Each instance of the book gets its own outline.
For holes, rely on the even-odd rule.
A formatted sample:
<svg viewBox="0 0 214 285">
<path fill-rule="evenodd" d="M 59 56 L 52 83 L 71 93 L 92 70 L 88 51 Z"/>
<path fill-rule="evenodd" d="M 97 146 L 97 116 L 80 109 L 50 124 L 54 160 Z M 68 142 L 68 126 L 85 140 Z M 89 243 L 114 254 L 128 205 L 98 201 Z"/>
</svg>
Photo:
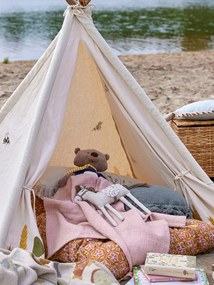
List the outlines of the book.
<svg viewBox="0 0 214 285">
<path fill-rule="evenodd" d="M 149 285 L 147 284 L 154 285 L 172 285 L 170 284 L 177 285 L 209 285 L 209 282 L 206 274 L 204 270 L 202 269 L 197 268 L 196 271 L 196 275 L 195 280 L 183 279 L 185 280 L 179 280 L 179 278 L 178 277 L 176 281 L 176 277 L 172 277 L 173 280 L 172 281 L 169 277 L 167 280 L 161 280 L 159 281 L 155 280 L 155 282 L 149 281 L 148 276 L 144 271 L 143 271 L 141 266 L 134 266 L 133 271 L 133 278 L 125 285 Z M 165 276 L 160 276 L 163 277 Z"/>
<path fill-rule="evenodd" d="M 141 266 L 134 266 L 133 269 L 134 282 L 136 282 L 133 284 L 138 285 L 149 285 L 150 283 L 148 279 L 146 273 L 145 275 L 141 268 Z"/>
<path fill-rule="evenodd" d="M 191 278 L 181 277 L 170 276 L 158 275 L 146 274 L 144 270 L 144 265 L 141 265 L 141 269 L 144 275 L 146 276 L 150 283 L 162 282 L 166 282 L 181 281 L 189 281 L 196 280 L 197 276 L 195 274 L 195 278 Z"/>
<path fill-rule="evenodd" d="M 175 281 L 171 282 L 171 284 L 176 285 L 209 285 L 209 282 L 206 274 L 204 270 L 202 269 L 196 269 L 196 280 L 188 281 Z M 152 282 L 149 284 L 158 285 L 170 285 L 170 282 L 162 282 L 152 283 Z"/>
<path fill-rule="evenodd" d="M 196 264 L 196 257 L 194 256 L 180 255 L 171 254 L 153 253 L 147 253 L 146 259 L 145 261 L 144 270 L 146 274 L 155 275 L 171 276 L 178 277 L 182 277 L 186 278 L 193 279 L 195 278 Z"/>
<path fill-rule="evenodd" d="M 148 279 L 150 283 L 167 282 L 171 282 L 186 281 L 184 282 L 189 281 L 197 280 L 196 279 L 196 274 L 194 279 L 190 278 L 191 279 L 187 278 L 179 277 L 169 276 L 153 275 L 147 275 Z"/>
</svg>

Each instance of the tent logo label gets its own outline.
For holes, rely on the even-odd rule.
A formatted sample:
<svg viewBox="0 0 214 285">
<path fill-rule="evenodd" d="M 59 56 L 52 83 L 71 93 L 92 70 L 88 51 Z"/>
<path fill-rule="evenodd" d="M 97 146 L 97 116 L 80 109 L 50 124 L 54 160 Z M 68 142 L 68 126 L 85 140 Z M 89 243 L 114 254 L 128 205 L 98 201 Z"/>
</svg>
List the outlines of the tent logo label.
<svg viewBox="0 0 214 285">
<path fill-rule="evenodd" d="M 101 127 L 103 122 L 99 121 L 98 124 L 91 130 L 94 131 L 101 130 Z"/>
<path fill-rule="evenodd" d="M 6 133 L 3 140 L 3 144 L 7 144 L 5 145 L 10 144 L 10 142 L 9 133 Z"/>
</svg>

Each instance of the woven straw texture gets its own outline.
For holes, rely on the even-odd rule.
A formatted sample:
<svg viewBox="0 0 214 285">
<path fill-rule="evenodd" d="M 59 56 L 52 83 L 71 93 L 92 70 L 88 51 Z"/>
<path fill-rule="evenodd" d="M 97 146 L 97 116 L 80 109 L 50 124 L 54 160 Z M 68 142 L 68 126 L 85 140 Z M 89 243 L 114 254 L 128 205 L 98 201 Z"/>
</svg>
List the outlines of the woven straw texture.
<svg viewBox="0 0 214 285">
<path fill-rule="evenodd" d="M 171 126 L 172 128 L 182 141 L 190 152 L 209 177 L 214 178 L 214 120 L 199 121 L 193 120 L 171 120 Z"/>
</svg>

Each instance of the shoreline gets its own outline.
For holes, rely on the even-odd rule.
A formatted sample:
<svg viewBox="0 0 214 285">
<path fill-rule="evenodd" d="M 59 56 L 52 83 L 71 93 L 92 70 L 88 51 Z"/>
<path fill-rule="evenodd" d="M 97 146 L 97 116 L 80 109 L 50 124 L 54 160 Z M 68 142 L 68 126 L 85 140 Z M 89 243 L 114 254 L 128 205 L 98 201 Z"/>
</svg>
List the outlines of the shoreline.
<svg viewBox="0 0 214 285">
<path fill-rule="evenodd" d="M 183 105 L 201 100 L 214 99 L 214 50 L 207 51 L 188 52 L 174 53 L 148 54 L 121 56 L 119 57 L 123 63 L 131 73 L 144 90 L 153 103 L 155 104 L 162 114 L 166 114 L 175 110 Z M 6 64 L 0 63 L 0 108 L 12 93 L 25 77 L 36 62 L 35 60 L 31 60 L 27 61 L 13 61 Z"/>
</svg>

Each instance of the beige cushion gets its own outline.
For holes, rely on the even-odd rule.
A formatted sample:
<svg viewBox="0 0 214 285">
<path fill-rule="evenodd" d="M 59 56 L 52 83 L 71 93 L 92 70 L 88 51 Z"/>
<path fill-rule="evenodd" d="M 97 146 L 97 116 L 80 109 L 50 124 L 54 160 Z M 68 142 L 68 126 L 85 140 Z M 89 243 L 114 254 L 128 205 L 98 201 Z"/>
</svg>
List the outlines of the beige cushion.
<svg viewBox="0 0 214 285">
<path fill-rule="evenodd" d="M 68 167 L 49 167 L 41 178 L 36 184 L 34 187 L 34 190 L 37 196 L 41 197 L 49 197 L 53 196 L 56 192 L 58 188 L 58 181 L 72 168 Z M 104 177 L 109 181 L 115 184 L 117 183 L 122 185 L 128 189 L 130 189 L 147 185 L 147 184 L 136 179 L 130 177 L 114 174 L 116 173 L 104 172 L 103 173 Z"/>
<path fill-rule="evenodd" d="M 131 189 L 137 187 L 146 186 L 147 184 L 143 182 L 133 178 L 126 176 L 119 175 L 114 173 L 106 172 L 103 173 L 103 174 L 106 179 L 114 184 L 120 184 L 127 188 L 127 189 Z"/>
<path fill-rule="evenodd" d="M 49 167 L 41 178 L 36 184 L 34 187 L 34 190 L 37 196 L 38 195 L 40 197 L 50 197 L 54 195 L 57 189 L 58 181 L 72 168 L 66 167 L 58 167 L 53 166 Z"/>
</svg>

